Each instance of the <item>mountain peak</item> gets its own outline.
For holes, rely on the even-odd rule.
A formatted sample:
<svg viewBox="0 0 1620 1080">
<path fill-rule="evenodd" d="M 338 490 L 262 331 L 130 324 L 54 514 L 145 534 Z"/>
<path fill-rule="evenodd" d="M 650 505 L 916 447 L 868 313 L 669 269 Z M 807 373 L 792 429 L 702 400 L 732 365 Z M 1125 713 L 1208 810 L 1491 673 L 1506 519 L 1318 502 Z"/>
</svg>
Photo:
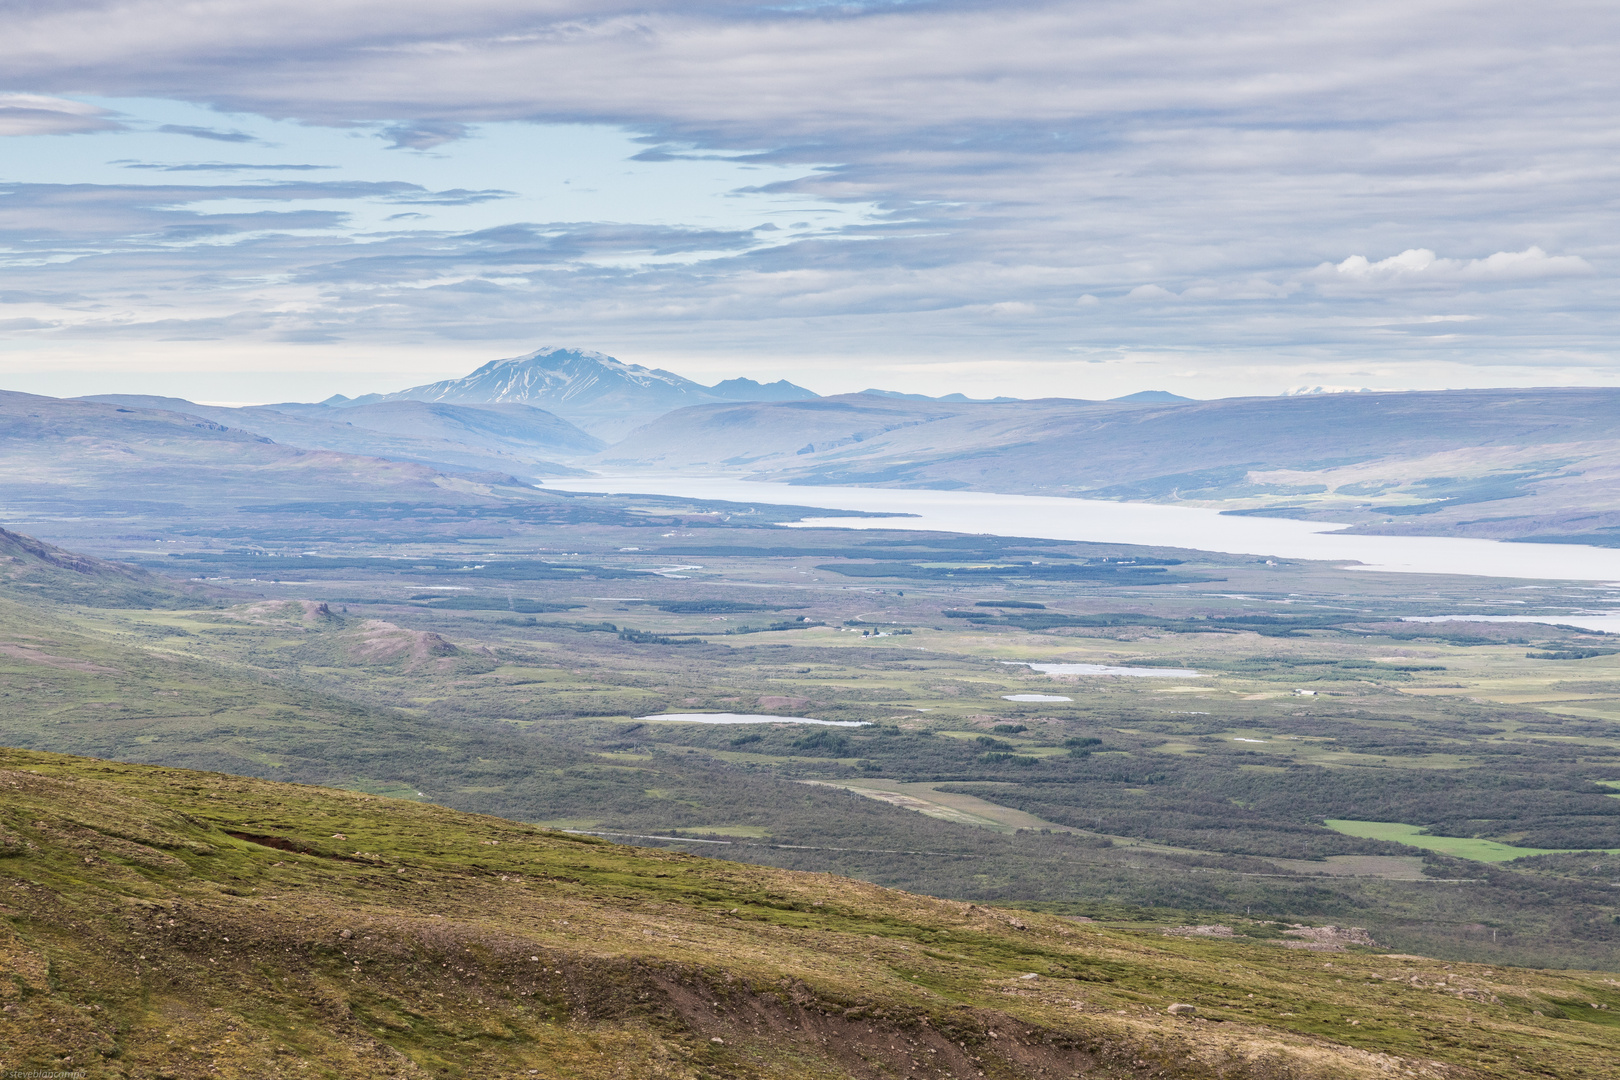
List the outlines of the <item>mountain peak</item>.
<svg viewBox="0 0 1620 1080">
<path fill-rule="evenodd" d="M 553 346 L 540 348 L 526 355 L 487 362 L 465 377 L 401 391 L 386 398 L 483 404 L 512 403 L 550 406 L 574 399 L 590 400 L 612 391 L 618 383 L 648 388 L 666 388 L 680 396 L 707 397 L 706 387 L 671 372 L 628 363 L 598 351 Z"/>
<path fill-rule="evenodd" d="M 489 361 L 463 377 L 417 386 L 389 394 L 370 394 L 352 399 L 337 395 L 321 404 L 344 409 L 384 402 L 409 401 L 461 405 L 526 405 L 546 410 L 598 437 L 612 441 L 665 413 L 688 406 L 736 401 L 791 401 L 818 398 L 816 393 L 784 380 L 764 384 L 750 378 L 733 378 L 708 387 L 669 371 L 626 362 L 596 350 L 547 345 L 523 355 Z"/>
<path fill-rule="evenodd" d="M 1136 403 L 1157 403 L 1190 402 L 1196 400 L 1161 390 L 1146 390 L 1110 399 L 1115 402 Z"/>
<path fill-rule="evenodd" d="M 414 387 L 378 398 L 382 401 L 409 400 L 469 405 L 520 404 L 545 409 L 600 437 L 614 439 L 657 416 L 677 408 L 722 400 L 702 385 L 668 371 L 626 363 L 599 351 L 548 345 L 524 355 L 496 360 L 482 365 L 467 376 Z"/>
<path fill-rule="evenodd" d="M 815 399 L 821 395 L 783 379 L 770 383 L 762 383 L 744 376 L 722 381 L 709 388 L 711 393 L 726 400 L 749 401 L 782 401 Z"/>
</svg>

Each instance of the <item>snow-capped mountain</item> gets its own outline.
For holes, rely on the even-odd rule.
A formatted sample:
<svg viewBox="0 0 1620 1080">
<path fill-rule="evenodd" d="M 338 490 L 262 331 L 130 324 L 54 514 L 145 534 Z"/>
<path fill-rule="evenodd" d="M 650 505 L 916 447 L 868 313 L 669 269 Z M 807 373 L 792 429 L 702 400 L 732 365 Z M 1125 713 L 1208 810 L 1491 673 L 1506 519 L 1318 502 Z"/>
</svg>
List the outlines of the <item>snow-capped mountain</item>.
<svg viewBox="0 0 1620 1080">
<path fill-rule="evenodd" d="M 489 362 L 462 378 L 442 381 L 384 395 L 369 395 L 351 400 L 332 400 L 326 403 L 345 407 L 375 402 L 407 400 L 478 405 L 514 403 L 542 408 L 564 418 L 596 436 L 613 441 L 654 418 L 681 407 L 725 401 L 816 397 L 812 392 L 785 382 L 763 385 L 747 379 L 733 379 L 712 389 L 668 371 L 626 363 L 600 352 L 548 346 L 522 356 Z"/>
</svg>

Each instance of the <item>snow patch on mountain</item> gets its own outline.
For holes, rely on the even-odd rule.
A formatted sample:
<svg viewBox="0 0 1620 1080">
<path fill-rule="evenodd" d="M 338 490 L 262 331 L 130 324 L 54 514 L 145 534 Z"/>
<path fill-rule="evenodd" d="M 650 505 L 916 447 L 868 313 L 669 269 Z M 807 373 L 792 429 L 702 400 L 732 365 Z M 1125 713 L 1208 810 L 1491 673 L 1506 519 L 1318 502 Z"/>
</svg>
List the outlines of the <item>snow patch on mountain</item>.
<svg viewBox="0 0 1620 1080">
<path fill-rule="evenodd" d="M 463 378 L 432 383 L 383 396 L 382 400 L 418 400 L 469 404 L 510 403 L 536 405 L 566 416 L 567 406 L 581 407 L 610 396 L 624 396 L 627 392 L 648 403 L 664 404 L 666 409 L 717 400 L 705 386 L 670 372 L 626 363 L 601 352 L 547 346 L 522 356 L 489 362 Z"/>
</svg>

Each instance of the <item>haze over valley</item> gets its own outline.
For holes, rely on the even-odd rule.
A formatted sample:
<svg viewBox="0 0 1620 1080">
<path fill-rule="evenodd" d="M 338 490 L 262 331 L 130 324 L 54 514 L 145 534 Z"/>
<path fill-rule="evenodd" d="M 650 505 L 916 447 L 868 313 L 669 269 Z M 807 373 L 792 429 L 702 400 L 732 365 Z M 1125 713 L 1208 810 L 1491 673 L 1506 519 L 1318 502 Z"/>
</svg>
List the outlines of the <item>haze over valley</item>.
<svg viewBox="0 0 1620 1080">
<path fill-rule="evenodd" d="M 1324 394 L 1194 401 L 1167 394 L 1135 394 L 1116 401 L 933 398 L 880 391 L 822 397 L 793 384 L 739 378 L 711 387 L 586 350 L 550 348 L 484 365 L 464 378 L 352 399 L 231 408 L 137 395 L 94 395 L 82 400 L 134 411 L 95 414 L 109 436 L 163 413 L 202 418 L 282 445 L 420 464 L 453 474 L 503 473 L 527 482 L 605 472 L 713 474 L 800 485 L 847 484 L 1048 495 L 1176 504 L 1339 524 L 1356 533 L 1459 536 L 1610 546 L 1620 542 L 1620 390 L 1575 388 Z M 65 407 L 16 396 L 15 410 Z"/>
</svg>

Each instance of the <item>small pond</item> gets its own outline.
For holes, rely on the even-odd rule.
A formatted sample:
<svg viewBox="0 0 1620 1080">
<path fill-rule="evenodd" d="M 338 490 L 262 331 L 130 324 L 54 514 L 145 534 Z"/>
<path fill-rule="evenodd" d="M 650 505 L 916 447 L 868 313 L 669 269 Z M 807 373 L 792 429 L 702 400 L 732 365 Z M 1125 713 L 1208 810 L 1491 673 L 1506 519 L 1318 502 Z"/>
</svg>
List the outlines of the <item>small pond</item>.
<svg viewBox="0 0 1620 1080">
<path fill-rule="evenodd" d="M 869 726 L 866 721 L 836 721 L 762 714 L 712 713 L 678 713 L 652 715 L 635 718 L 643 721 L 716 724 L 747 724 L 770 723 L 801 724 L 848 727 Z"/>
<path fill-rule="evenodd" d="M 1118 666 L 1077 663 L 1054 663 L 1008 662 L 1003 663 L 1027 667 L 1048 675 L 1066 675 L 1179 678 L 1202 677 L 1198 671 L 1189 669 Z"/>
</svg>

